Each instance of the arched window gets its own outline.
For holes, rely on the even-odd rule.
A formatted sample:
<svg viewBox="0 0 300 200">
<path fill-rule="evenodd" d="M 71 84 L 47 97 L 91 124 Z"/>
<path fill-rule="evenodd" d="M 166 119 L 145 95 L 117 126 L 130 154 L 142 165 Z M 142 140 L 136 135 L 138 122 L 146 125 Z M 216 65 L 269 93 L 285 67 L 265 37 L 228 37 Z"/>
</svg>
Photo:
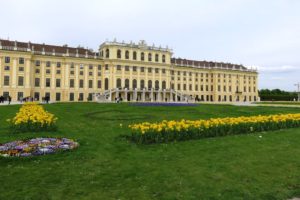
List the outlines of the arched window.
<svg viewBox="0 0 300 200">
<path fill-rule="evenodd" d="M 152 87 L 152 81 L 150 80 L 148 80 L 148 89 L 151 89 Z"/>
<path fill-rule="evenodd" d="M 166 89 L 166 81 L 162 81 L 162 89 Z"/>
<path fill-rule="evenodd" d="M 158 62 L 159 62 L 159 55 L 157 54 L 155 54 L 155 61 Z"/>
<path fill-rule="evenodd" d="M 117 51 L 117 58 L 121 58 L 121 50 L 119 48 Z"/>
<path fill-rule="evenodd" d="M 129 79 L 125 79 L 125 88 L 129 89 Z"/>
<path fill-rule="evenodd" d="M 162 62 L 165 63 L 166 62 L 165 57 L 165 55 L 162 55 Z"/>
<path fill-rule="evenodd" d="M 142 80 L 140 82 L 140 88 L 143 89 L 145 88 L 145 82 L 146 81 Z"/>
<path fill-rule="evenodd" d="M 133 53 L 133 60 L 136 60 L 137 58 L 137 54 L 135 50 Z"/>
<path fill-rule="evenodd" d="M 118 77 L 116 84 L 117 88 L 121 88 L 122 87 L 121 83 L 121 79 L 119 78 Z"/>
<path fill-rule="evenodd" d="M 152 54 L 150 53 L 148 53 L 148 61 L 152 61 Z"/>
<path fill-rule="evenodd" d="M 137 88 L 137 80 L 135 78 L 132 83 L 132 85 L 133 89 Z"/>
<path fill-rule="evenodd" d="M 108 90 L 109 88 L 109 79 L 107 78 L 105 78 L 105 90 Z"/>
<path fill-rule="evenodd" d="M 144 61 L 144 52 L 142 52 L 141 55 L 141 61 Z"/>
<path fill-rule="evenodd" d="M 155 82 L 155 89 L 158 90 L 159 90 L 159 81 L 157 79 Z"/>
<path fill-rule="evenodd" d="M 129 59 L 129 52 L 128 49 L 125 53 L 125 59 Z"/>
<path fill-rule="evenodd" d="M 109 58 L 110 56 L 110 54 L 109 49 L 106 49 L 106 58 Z"/>
</svg>

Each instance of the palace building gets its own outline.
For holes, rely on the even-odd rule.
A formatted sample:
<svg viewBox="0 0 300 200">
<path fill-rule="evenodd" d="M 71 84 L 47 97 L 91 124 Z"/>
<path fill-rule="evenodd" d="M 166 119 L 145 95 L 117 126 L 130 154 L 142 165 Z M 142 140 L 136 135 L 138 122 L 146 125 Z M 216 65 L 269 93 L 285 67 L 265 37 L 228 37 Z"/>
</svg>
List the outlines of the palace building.
<svg viewBox="0 0 300 200">
<path fill-rule="evenodd" d="M 101 44 L 97 53 L 89 48 L 61 46 L 4 40 L 0 40 L 0 96 L 11 96 L 13 101 L 17 101 L 26 97 L 31 97 L 40 102 L 45 97 L 49 97 L 51 102 L 84 101 L 113 101 L 118 98 L 128 101 L 172 102 L 183 101 L 226 102 L 251 102 L 259 100 L 257 88 L 257 78 L 258 74 L 256 70 L 248 69 L 244 66 L 228 63 L 190 60 L 172 57 L 172 50 L 168 48 L 149 46 L 143 40 L 136 44 L 113 41 Z"/>
</svg>

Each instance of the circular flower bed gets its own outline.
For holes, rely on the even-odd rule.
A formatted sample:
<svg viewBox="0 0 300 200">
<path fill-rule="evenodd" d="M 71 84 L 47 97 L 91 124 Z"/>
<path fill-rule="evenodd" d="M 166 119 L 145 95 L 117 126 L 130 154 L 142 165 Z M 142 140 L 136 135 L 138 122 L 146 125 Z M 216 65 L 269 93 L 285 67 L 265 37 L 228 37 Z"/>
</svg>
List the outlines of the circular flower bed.
<svg viewBox="0 0 300 200">
<path fill-rule="evenodd" d="M 69 150 L 76 148 L 79 144 L 71 139 L 63 138 L 34 138 L 34 139 L 15 141 L 3 144 L 0 144 L 0 156 L 7 157 L 19 157 L 36 156 L 50 154 L 60 151 Z"/>
</svg>

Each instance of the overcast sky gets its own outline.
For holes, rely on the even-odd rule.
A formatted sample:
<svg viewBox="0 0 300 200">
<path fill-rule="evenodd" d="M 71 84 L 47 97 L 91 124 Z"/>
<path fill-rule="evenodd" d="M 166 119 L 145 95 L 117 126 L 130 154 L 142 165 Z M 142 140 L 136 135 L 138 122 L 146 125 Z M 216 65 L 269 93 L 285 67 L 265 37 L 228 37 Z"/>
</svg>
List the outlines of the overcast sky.
<svg viewBox="0 0 300 200">
<path fill-rule="evenodd" d="M 100 44 L 107 39 L 112 40 L 116 37 L 118 41 L 135 42 L 144 39 L 149 44 L 173 47 L 175 57 L 202 60 L 230 62 L 247 66 L 256 66 L 259 70 L 259 88 L 278 88 L 293 91 L 297 88 L 293 85 L 300 81 L 300 0 L 294 0 L 104 0 L 0 0 L 1 9 L 0 16 L 0 37 L 6 39 L 44 43 L 74 46 L 79 45 L 97 50 Z"/>
</svg>

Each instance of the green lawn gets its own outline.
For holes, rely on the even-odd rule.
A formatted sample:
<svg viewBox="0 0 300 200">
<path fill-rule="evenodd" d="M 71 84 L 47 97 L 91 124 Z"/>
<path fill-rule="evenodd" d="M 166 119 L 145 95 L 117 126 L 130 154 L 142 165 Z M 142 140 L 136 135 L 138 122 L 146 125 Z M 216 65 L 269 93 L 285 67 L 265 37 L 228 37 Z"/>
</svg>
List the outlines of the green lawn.
<svg viewBox="0 0 300 200">
<path fill-rule="evenodd" d="M 6 200 L 27 199 L 101 199 L 105 200 L 114 199 L 171 199 L 265 199 L 285 199 L 300 195 L 300 128 L 271 132 L 213 138 L 166 144 L 144 145 L 138 145 L 128 142 L 123 136 L 131 134 L 126 127 L 130 123 L 146 121 L 157 121 L 165 119 L 192 119 L 233 116 L 284 113 L 300 113 L 300 108 L 254 107 L 249 107 L 218 105 L 200 105 L 196 107 L 140 107 L 124 104 L 67 103 L 46 105 L 46 109 L 58 116 L 58 131 L 54 133 L 30 133 L 10 134 L 6 119 L 14 116 L 20 106 L 0 106 L 0 143 L 31 137 L 50 136 L 60 136 L 76 139 L 82 145 L 72 152 L 67 152 L 39 157 L 17 159 L 0 158 L 0 199 Z M 124 124 L 122 129 L 119 124 Z"/>
</svg>

